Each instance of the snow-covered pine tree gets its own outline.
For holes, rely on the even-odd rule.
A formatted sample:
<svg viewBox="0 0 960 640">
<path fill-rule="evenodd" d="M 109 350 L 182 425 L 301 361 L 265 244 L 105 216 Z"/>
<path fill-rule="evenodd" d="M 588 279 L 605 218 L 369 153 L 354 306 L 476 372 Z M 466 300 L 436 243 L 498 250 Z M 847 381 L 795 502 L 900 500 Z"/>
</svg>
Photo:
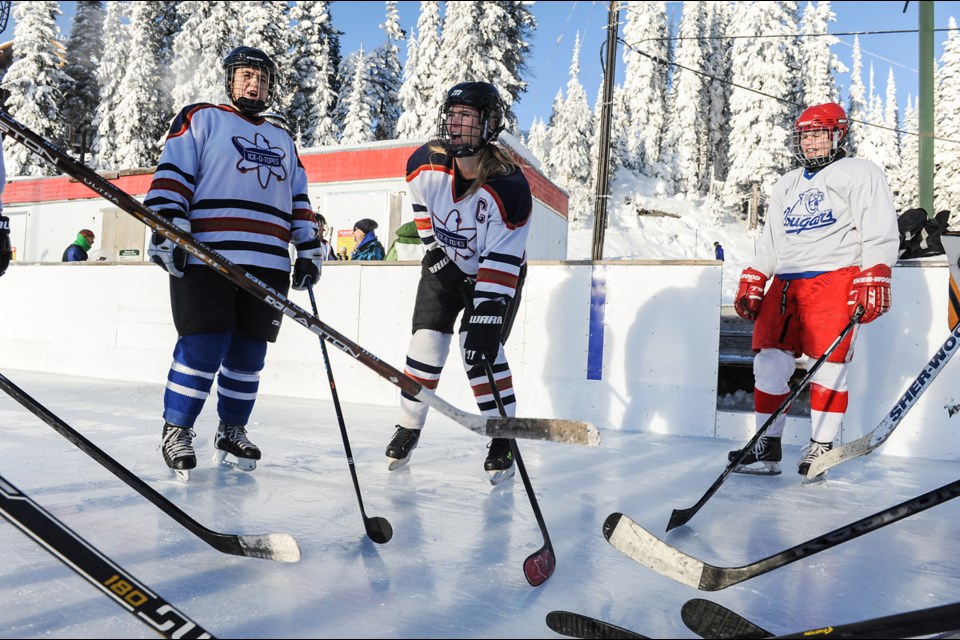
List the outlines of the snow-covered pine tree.
<svg viewBox="0 0 960 640">
<path fill-rule="evenodd" d="M 863 82 L 862 73 L 862 55 L 858 36 L 854 36 L 854 43 L 852 53 L 852 66 L 846 113 L 851 122 L 851 127 L 848 136 L 847 149 L 854 156 L 859 156 L 859 145 L 861 132 L 858 124 L 867 120 L 868 102 L 867 92 Z"/>
<path fill-rule="evenodd" d="M 543 167 L 550 147 L 549 132 L 545 123 L 541 118 L 535 117 L 524 142 L 525 145 L 530 152 L 540 163 L 541 171 L 546 171 Z"/>
<path fill-rule="evenodd" d="M 891 66 L 888 73 L 883 113 L 881 121 L 882 127 L 878 132 L 878 139 L 880 151 L 880 166 L 887 177 L 888 184 L 901 162 L 900 115 L 896 92 L 896 84 L 893 70 Z"/>
<path fill-rule="evenodd" d="M 846 73 L 846 68 L 830 50 L 840 40 L 828 34 L 829 23 L 836 22 L 836 14 L 832 11 L 829 0 L 815 3 L 808 2 L 803 14 L 800 26 L 800 32 L 803 36 L 800 41 L 799 47 L 801 75 L 800 79 L 804 106 L 810 106 L 838 101 L 839 93 L 836 82 L 836 73 Z"/>
<path fill-rule="evenodd" d="M 66 130 L 64 143 L 69 150 L 74 142 L 80 146 L 89 155 L 94 134 L 93 125 L 99 100 L 99 84 L 97 80 L 97 69 L 103 49 L 103 23 L 105 14 L 102 1 L 77 1 L 66 49 L 67 62 L 63 69 L 71 81 L 63 91 L 64 100 L 60 110 Z"/>
<path fill-rule="evenodd" d="M 555 99 L 550 129 L 551 147 L 546 160 L 547 173 L 570 194 L 569 213 L 571 222 L 576 222 L 592 214 L 591 201 L 592 166 L 591 157 L 594 152 L 594 119 L 579 77 L 580 38 L 577 33 L 565 99 Z"/>
<path fill-rule="evenodd" d="M 244 3 L 215 0 L 185 0 L 178 5 L 178 11 L 183 17 L 183 26 L 174 39 L 171 69 L 175 82 L 172 92 L 174 109 L 178 111 L 186 105 L 202 102 L 217 104 L 228 102 L 224 84 L 223 58 L 234 47 L 239 46 L 245 34 L 246 16 Z"/>
<path fill-rule="evenodd" d="M 900 165 L 890 177 L 890 185 L 895 197 L 895 203 L 898 211 L 902 211 L 919 206 L 919 147 L 918 124 L 918 110 L 912 101 L 912 97 L 908 96 L 907 103 L 903 119 L 903 134 L 901 140 L 901 160 Z"/>
<path fill-rule="evenodd" d="M 447 4 L 442 33 L 440 67 L 437 76 L 442 92 L 459 82 L 474 81 L 490 82 L 497 87 L 507 108 L 506 122 L 508 130 L 513 130 L 515 121 L 511 108 L 513 104 L 526 89 L 526 83 L 520 75 L 525 67 L 525 57 L 530 48 L 526 38 L 536 23 L 527 8 L 527 2 L 491 2 L 461 1 Z"/>
<path fill-rule="evenodd" d="M 944 44 L 939 66 L 936 72 L 936 84 L 935 103 L 936 107 L 935 128 L 937 139 L 934 149 L 935 155 L 935 180 L 934 206 L 937 211 L 947 209 L 951 211 L 950 221 L 952 226 L 960 223 L 960 143 L 960 76 L 960 36 L 955 19 L 951 17 L 948 24 L 949 29 L 947 39 Z"/>
<path fill-rule="evenodd" d="M 624 88 L 627 99 L 628 137 L 629 150 L 626 161 L 627 166 L 644 175 L 653 176 L 659 159 L 666 113 L 666 89 L 667 85 L 669 52 L 666 6 L 664 2 L 631 1 L 626 3 L 626 20 L 622 36 L 626 44 L 623 49 L 624 71 Z"/>
<path fill-rule="evenodd" d="M 398 93 L 402 111 L 397 124 L 397 138 L 420 138 L 432 136 L 435 130 L 438 110 L 443 101 L 446 88 L 437 85 L 437 61 L 440 56 L 440 3 L 436 1 L 422 1 L 417 27 L 416 38 L 411 36 L 408 42 L 408 53 L 404 73 L 404 80 Z"/>
<path fill-rule="evenodd" d="M 257 48 L 269 55 L 277 67 L 277 84 L 274 90 L 274 103 L 267 106 L 267 110 L 286 116 L 298 88 L 294 83 L 295 73 L 292 62 L 293 54 L 291 45 L 293 39 L 290 27 L 290 14 L 289 3 L 262 0 L 257 2 L 243 2 L 242 6 L 243 32 L 237 36 L 237 44 Z"/>
<path fill-rule="evenodd" d="M 386 1 L 386 21 L 380 25 L 386 35 L 386 41 L 371 54 L 369 88 L 372 105 L 372 120 L 374 140 L 395 139 L 397 124 L 401 111 L 398 96 L 403 72 L 399 59 L 399 44 L 405 37 L 405 33 L 400 26 L 396 1 Z"/>
<path fill-rule="evenodd" d="M 707 145 L 710 151 L 703 175 L 704 182 L 700 187 L 707 193 L 717 193 L 716 182 L 725 180 L 728 170 L 729 132 L 730 128 L 729 105 L 731 86 L 729 81 L 732 74 L 730 59 L 732 48 L 732 40 L 728 37 L 732 11 L 731 3 L 722 2 L 708 2 L 705 33 L 709 47 L 703 70 L 710 78 L 708 82 Z"/>
<path fill-rule="evenodd" d="M 13 9 L 13 17 L 16 22 L 14 60 L 3 79 L 2 87 L 8 94 L 6 102 L 7 111 L 20 122 L 48 140 L 62 141 L 65 129 L 59 109 L 62 102 L 62 88 L 71 81 L 62 68 L 63 50 L 59 40 L 60 32 L 55 19 L 62 13 L 58 1 L 38 1 L 34 2 L 18 2 Z M 32 153 L 25 146 L 8 139 L 4 145 L 6 171 L 9 176 L 28 175 L 55 175 L 55 169 Z"/>
<path fill-rule="evenodd" d="M 780 176 L 794 167 L 791 136 L 793 124 L 798 114 L 795 106 L 797 81 L 797 69 L 791 69 L 789 62 L 796 59 L 796 43 L 788 34 L 796 34 L 795 2 L 768 2 L 759 4 L 739 3 L 734 6 L 733 20 L 741 37 L 735 40 L 731 56 L 733 86 L 730 97 L 731 125 L 729 144 L 730 163 L 724 189 L 724 203 L 729 211 L 743 211 L 746 218 L 745 205 L 750 201 L 755 188 L 765 195 Z"/>
<path fill-rule="evenodd" d="M 336 144 L 337 140 L 333 116 L 333 110 L 337 97 L 331 85 L 330 79 L 335 73 L 330 53 L 330 35 L 333 29 L 331 24 L 328 1 L 299 1 L 291 8 L 291 17 L 299 24 L 294 33 L 295 44 L 291 66 L 295 76 L 291 87 L 298 89 L 294 92 L 288 120 L 291 129 L 302 147 L 324 146 Z"/>
<path fill-rule="evenodd" d="M 166 32 L 161 18 L 166 14 L 165 2 L 153 1 L 130 2 L 129 28 L 130 44 L 126 70 L 118 89 L 116 113 L 121 114 L 114 119 L 116 123 L 112 161 L 116 168 L 132 168 L 153 166 L 159 158 L 163 140 L 173 115 L 169 84 L 162 81 L 169 76 L 163 62 L 168 56 L 164 49 Z"/>
<path fill-rule="evenodd" d="M 660 177 L 671 186 L 670 193 L 680 192 L 694 194 L 700 191 L 709 157 L 707 120 L 709 105 L 708 91 L 704 74 L 709 42 L 704 31 L 707 25 L 707 2 L 684 2 L 675 54 L 676 67 L 673 74 L 672 89 L 668 97 L 668 123 L 666 127 L 660 158 Z"/>
<path fill-rule="evenodd" d="M 863 118 L 859 121 L 851 123 L 851 129 L 856 129 L 858 134 L 856 157 L 863 158 L 882 166 L 882 156 L 880 136 L 880 129 L 876 125 L 881 125 L 883 117 L 883 107 L 882 100 L 876 92 L 874 79 L 875 75 L 872 63 L 869 70 L 869 79 L 866 98 L 868 106 Z"/>
<path fill-rule="evenodd" d="M 344 83 L 343 88 L 346 95 L 341 105 L 344 113 L 343 128 L 340 144 L 355 144 L 373 141 L 373 123 L 372 112 L 373 108 L 368 81 L 370 71 L 368 67 L 369 59 L 364 54 L 362 45 L 359 51 L 345 59 L 345 65 L 352 69 L 353 73 L 349 84 Z"/>
<path fill-rule="evenodd" d="M 130 2 L 109 2 L 107 6 L 107 11 L 103 26 L 103 42 L 104 46 L 97 72 L 100 100 L 93 125 L 97 128 L 93 143 L 93 151 L 96 166 L 102 169 L 117 168 L 117 150 L 116 137 L 122 115 L 119 110 L 119 102 L 121 98 L 120 87 L 128 65 L 130 34 L 126 22 Z"/>
</svg>

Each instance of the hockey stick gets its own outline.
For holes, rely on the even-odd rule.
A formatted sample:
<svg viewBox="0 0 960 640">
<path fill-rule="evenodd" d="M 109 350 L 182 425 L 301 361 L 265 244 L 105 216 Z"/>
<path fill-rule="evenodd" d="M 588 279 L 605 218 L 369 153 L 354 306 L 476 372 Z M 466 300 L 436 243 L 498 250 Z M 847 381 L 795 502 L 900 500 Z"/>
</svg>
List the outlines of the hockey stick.
<svg viewBox="0 0 960 640">
<path fill-rule="evenodd" d="M 834 448 L 820 455 L 813 460 L 807 473 L 807 478 L 813 478 L 839 463 L 868 454 L 879 447 L 887 440 L 919 398 L 930 385 L 954 354 L 960 344 L 960 324 L 958 324 L 950 335 L 899 399 L 880 424 L 867 434 L 857 439 Z"/>
<path fill-rule="evenodd" d="M 332 344 L 411 396 L 416 398 L 473 432 L 490 437 L 525 438 L 594 446 L 599 445 L 600 437 L 596 427 L 583 421 L 555 419 L 519 418 L 488 418 L 459 410 L 413 379 L 365 350 L 250 274 L 139 202 L 88 167 L 71 158 L 51 143 L 17 121 L 5 111 L 0 110 L 0 131 L 22 144 L 45 160 L 139 220 L 154 231 L 162 235 L 241 288 Z"/>
<path fill-rule="evenodd" d="M 833 625 L 785 635 L 775 635 L 721 605 L 703 599 L 694 599 L 684 604 L 681 611 L 683 621 L 691 631 L 704 638 L 806 638 L 819 636 L 845 638 L 901 638 L 914 637 L 954 630 L 960 627 L 960 603 L 956 603 L 839 625 Z"/>
<path fill-rule="evenodd" d="M 711 601 L 703 599 L 696 598 L 688 601 L 681 607 L 681 617 L 685 625 L 694 633 L 703 638 L 710 638 L 720 640 L 736 638 L 749 639 L 771 638 L 773 634 L 729 609 Z"/>
<path fill-rule="evenodd" d="M 819 358 L 776 410 L 757 431 L 754 435 L 727 466 L 718 478 L 693 506 L 683 509 L 674 509 L 670 517 L 666 530 L 669 531 L 688 522 L 717 491 L 734 468 L 740 464 L 756 443 L 790 405 L 811 380 L 813 376 L 822 365 L 859 321 L 865 311 L 862 306 L 858 306 L 851 319 L 833 342 Z"/>
<path fill-rule="evenodd" d="M 556 564 L 556 556 L 548 533 L 547 528 L 517 444 L 514 439 L 509 439 L 509 445 L 531 505 L 534 514 L 544 540 L 544 545 L 524 560 L 523 567 L 524 574 L 529 584 L 535 587 L 541 585 L 553 574 Z M 506 416 L 506 411 L 499 392 L 491 365 L 486 356 L 482 354 L 481 361 L 493 396 L 501 416 Z"/>
<path fill-rule="evenodd" d="M 386 543 L 392 538 L 393 532 L 391 524 L 384 517 L 368 517 L 365 512 L 357 474 L 340 403 L 325 341 L 322 338 L 319 340 L 328 379 L 345 451 L 357 497 L 359 507 L 367 535 L 373 542 L 380 544 Z M 314 315 L 319 316 L 312 284 L 308 284 L 307 288 Z"/>
<path fill-rule="evenodd" d="M 647 637 L 603 621 L 580 614 L 566 611 L 551 611 L 546 616 L 546 623 L 551 630 L 562 635 L 575 638 L 601 640 L 627 640 L 646 639 Z"/>
<path fill-rule="evenodd" d="M 0 475 L 0 514 L 16 527 L 134 616 L 164 637 L 194 639 L 215 637 L 127 572 L 6 480 Z"/>
<path fill-rule="evenodd" d="M 200 524 L 103 451 L 13 383 L 4 375 L 0 373 L 0 388 L 35 415 L 173 519 L 218 551 L 234 555 L 288 562 L 297 562 L 300 558 L 300 550 L 295 539 L 288 534 L 242 535 L 226 534 L 210 530 Z"/>
<path fill-rule="evenodd" d="M 960 479 L 948 484 L 783 551 L 752 563 L 738 567 L 718 567 L 703 562 L 658 539 L 622 513 L 614 513 L 608 516 L 603 525 L 603 533 L 610 544 L 635 561 L 659 573 L 689 586 L 706 591 L 720 590 L 828 549 L 960 496 Z"/>
</svg>

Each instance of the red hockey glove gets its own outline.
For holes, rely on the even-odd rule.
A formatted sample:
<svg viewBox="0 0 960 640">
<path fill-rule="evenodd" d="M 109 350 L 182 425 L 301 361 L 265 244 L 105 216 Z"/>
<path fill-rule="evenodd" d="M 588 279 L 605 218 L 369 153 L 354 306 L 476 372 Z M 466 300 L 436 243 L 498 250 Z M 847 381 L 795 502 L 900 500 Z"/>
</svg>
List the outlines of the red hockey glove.
<svg viewBox="0 0 960 640">
<path fill-rule="evenodd" d="M 862 271 L 853 280 L 848 299 L 848 309 L 852 317 L 858 305 L 862 305 L 865 310 L 859 324 L 866 324 L 876 319 L 889 310 L 891 306 L 891 268 L 885 264 L 879 264 Z"/>
<path fill-rule="evenodd" d="M 742 318 L 753 321 L 758 315 L 763 298 L 767 277 L 763 274 L 751 268 L 746 268 L 741 275 L 738 290 L 735 296 L 734 305 L 736 313 Z"/>
</svg>

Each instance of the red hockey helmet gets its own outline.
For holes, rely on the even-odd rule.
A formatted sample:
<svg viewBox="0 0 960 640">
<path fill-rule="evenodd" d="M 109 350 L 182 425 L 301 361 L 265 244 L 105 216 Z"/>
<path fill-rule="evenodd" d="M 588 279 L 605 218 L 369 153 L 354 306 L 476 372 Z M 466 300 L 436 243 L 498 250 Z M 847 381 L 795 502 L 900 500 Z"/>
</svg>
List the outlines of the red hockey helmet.
<svg viewBox="0 0 960 640">
<path fill-rule="evenodd" d="M 795 157 L 805 167 L 809 169 L 821 168 L 834 161 L 845 144 L 849 128 L 849 121 L 844 110 L 839 104 L 833 102 L 808 107 L 800 116 L 795 123 L 793 137 L 793 149 Z M 828 131 L 831 145 L 829 152 L 825 155 L 809 158 L 801 147 L 802 134 L 813 131 Z"/>
</svg>

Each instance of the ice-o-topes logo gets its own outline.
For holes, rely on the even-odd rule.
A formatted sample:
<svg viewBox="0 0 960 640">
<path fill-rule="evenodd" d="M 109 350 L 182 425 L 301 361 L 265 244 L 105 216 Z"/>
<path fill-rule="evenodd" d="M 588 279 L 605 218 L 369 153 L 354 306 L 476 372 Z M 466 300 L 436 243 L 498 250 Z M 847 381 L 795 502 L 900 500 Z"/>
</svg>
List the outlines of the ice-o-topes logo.
<svg viewBox="0 0 960 640">
<path fill-rule="evenodd" d="M 821 190 L 814 188 L 801 193 L 797 201 L 784 211 L 783 225 L 786 233 L 798 234 L 804 231 L 827 227 L 836 223 L 832 209 L 820 209 L 825 199 L 825 195 Z"/>
<path fill-rule="evenodd" d="M 252 141 L 241 136 L 233 136 L 232 141 L 240 156 L 236 166 L 237 170 L 244 174 L 255 170 L 259 181 L 262 188 L 266 189 L 272 176 L 281 182 L 287 179 L 287 172 L 283 164 L 286 154 L 282 148 L 273 146 L 262 134 L 257 133 Z"/>
</svg>

